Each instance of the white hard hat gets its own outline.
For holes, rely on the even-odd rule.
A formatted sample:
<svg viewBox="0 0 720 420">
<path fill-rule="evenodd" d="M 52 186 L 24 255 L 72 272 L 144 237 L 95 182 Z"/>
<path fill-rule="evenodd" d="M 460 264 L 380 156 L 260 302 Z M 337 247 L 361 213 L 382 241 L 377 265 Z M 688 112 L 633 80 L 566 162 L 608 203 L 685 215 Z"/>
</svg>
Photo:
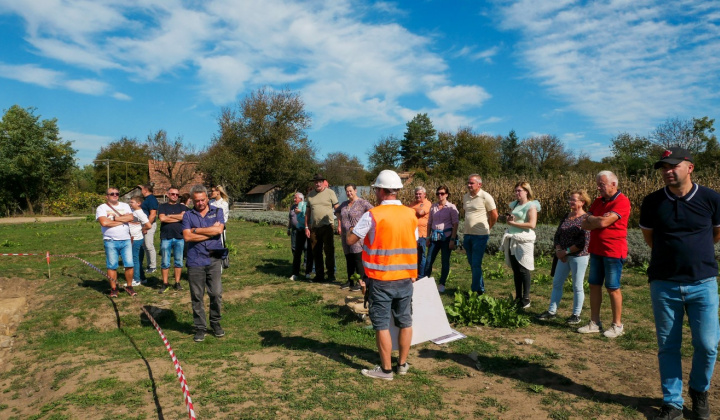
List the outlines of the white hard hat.
<svg viewBox="0 0 720 420">
<path fill-rule="evenodd" d="M 378 175 L 375 181 L 371 186 L 378 188 L 395 189 L 399 189 L 403 188 L 403 184 L 400 177 L 395 171 L 389 170 L 382 170 Z"/>
</svg>

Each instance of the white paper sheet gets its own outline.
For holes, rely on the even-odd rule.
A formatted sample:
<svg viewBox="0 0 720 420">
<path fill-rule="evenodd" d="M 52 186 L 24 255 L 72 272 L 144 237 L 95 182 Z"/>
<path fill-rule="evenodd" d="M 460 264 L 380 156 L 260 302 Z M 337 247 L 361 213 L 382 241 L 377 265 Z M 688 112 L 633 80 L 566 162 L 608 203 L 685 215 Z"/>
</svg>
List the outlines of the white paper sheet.
<svg viewBox="0 0 720 420">
<path fill-rule="evenodd" d="M 411 345 L 413 345 L 432 340 L 449 335 L 453 333 L 448 321 L 434 278 L 430 277 L 425 277 L 414 282 L 413 303 L 412 302 L 413 311 L 413 334 Z M 390 332 L 392 339 L 393 351 L 398 349 L 397 337 L 400 330 L 394 325 L 394 320 L 391 315 Z"/>
</svg>

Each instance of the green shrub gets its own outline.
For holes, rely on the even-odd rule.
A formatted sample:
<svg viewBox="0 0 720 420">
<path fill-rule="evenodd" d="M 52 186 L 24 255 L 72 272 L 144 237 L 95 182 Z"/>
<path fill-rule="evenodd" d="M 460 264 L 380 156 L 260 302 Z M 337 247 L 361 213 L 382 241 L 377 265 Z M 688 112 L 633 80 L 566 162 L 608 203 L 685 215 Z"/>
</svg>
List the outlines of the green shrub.
<svg viewBox="0 0 720 420">
<path fill-rule="evenodd" d="M 231 211 L 231 217 L 238 219 L 262 224 L 266 226 L 269 225 L 273 225 L 288 226 L 288 213 L 283 211 L 252 211 L 244 210 L 242 211 Z"/>
<path fill-rule="evenodd" d="M 75 192 L 64 194 L 47 202 L 46 210 L 49 214 L 58 216 L 76 213 L 81 213 L 94 212 L 97 207 L 105 201 L 104 195 L 86 192 Z"/>
<path fill-rule="evenodd" d="M 517 305 L 511 296 L 507 298 L 495 298 L 488 295 L 479 295 L 472 293 L 456 292 L 454 302 L 450 305 L 445 306 L 445 310 L 448 315 L 451 322 L 461 325 L 475 325 L 480 324 L 493 327 L 510 328 L 524 327 L 530 324 L 530 318 L 526 314 L 519 312 Z"/>
</svg>

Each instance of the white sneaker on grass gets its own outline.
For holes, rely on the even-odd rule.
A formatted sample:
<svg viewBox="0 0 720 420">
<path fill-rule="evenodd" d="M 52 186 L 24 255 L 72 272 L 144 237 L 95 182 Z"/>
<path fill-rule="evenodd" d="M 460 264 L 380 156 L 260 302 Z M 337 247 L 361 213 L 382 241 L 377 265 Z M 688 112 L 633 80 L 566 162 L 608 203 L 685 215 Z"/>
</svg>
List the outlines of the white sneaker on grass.
<svg viewBox="0 0 720 420">
<path fill-rule="evenodd" d="M 392 371 L 388 373 L 383 372 L 382 368 L 379 365 L 372 369 L 362 369 L 361 374 L 367 377 L 389 381 L 393 380 L 393 375 Z"/>
<path fill-rule="evenodd" d="M 577 332 L 582 334 L 599 333 L 601 332 L 602 328 L 602 323 L 600 322 L 596 324 L 594 321 L 590 320 L 588 324 L 578 329 Z"/>
<path fill-rule="evenodd" d="M 410 366 L 409 363 L 405 362 L 405 364 L 401 365 L 397 365 L 397 366 L 396 370 L 398 375 L 406 375 L 409 370 Z"/>
<path fill-rule="evenodd" d="M 439 293 L 444 293 L 445 291 L 445 285 L 440 284 L 439 283 L 438 288 Z"/>
<path fill-rule="evenodd" d="M 624 326 L 613 323 L 610 328 L 603 333 L 604 336 L 610 338 L 616 338 L 624 334 Z"/>
</svg>

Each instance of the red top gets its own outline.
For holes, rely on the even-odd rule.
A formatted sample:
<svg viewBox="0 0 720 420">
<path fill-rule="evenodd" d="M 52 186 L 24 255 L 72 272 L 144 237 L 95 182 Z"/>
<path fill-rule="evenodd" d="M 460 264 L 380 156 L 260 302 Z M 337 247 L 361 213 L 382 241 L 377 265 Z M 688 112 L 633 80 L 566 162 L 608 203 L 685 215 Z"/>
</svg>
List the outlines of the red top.
<svg viewBox="0 0 720 420">
<path fill-rule="evenodd" d="M 630 215 L 631 208 L 631 204 L 629 200 L 625 195 L 618 191 L 612 198 L 606 200 L 601 197 L 596 198 L 590 207 L 588 213 L 593 216 L 603 216 L 606 212 L 611 212 L 615 213 L 619 216 L 618 220 L 608 227 L 591 230 L 591 237 L 588 251 L 593 254 L 605 257 L 620 258 L 627 258 L 628 251 L 627 238 L 627 227 Z"/>
</svg>

